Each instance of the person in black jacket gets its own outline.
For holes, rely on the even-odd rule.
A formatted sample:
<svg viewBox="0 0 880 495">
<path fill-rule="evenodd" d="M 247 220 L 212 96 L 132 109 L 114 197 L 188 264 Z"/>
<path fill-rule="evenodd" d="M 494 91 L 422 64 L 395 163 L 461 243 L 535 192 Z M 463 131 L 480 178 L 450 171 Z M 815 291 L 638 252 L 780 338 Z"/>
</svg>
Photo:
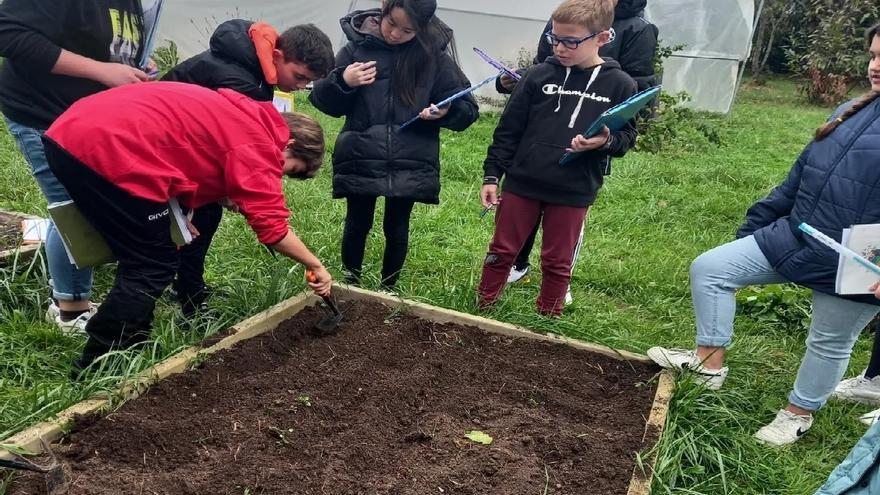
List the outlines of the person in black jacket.
<svg viewBox="0 0 880 495">
<path fill-rule="evenodd" d="M 0 106 L 8 129 L 28 163 L 48 204 L 67 201 L 71 198 L 49 168 L 41 139 L 42 134 L 68 107 L 81 98 L 109 88 L 148 80 L 147 74 L 138 67 L 143 49 L 144 25 L 141 0 L 4 0 L 0 5 L 0 57 L 5 58 L 0 71 Z M 46 243 L 47 260 L 53 294 L 45 317 L 64 331 L 82 331 L 96 308 L 90 301 L 92 288 L 92 269 L 79 269 L 70 261 L 58 232 L 50 222 Z"/>
<path fill-rule="evenodd" d="M 483 206 L 487 208 L 499 203 L 498 190 L 500 179 L 504 177 L 504 194 L 496 215 L 496 228 L 486 256 L 478 292 L 480 308 L 490 308 L 499 298 L 515 258 L 536 223 L 543 215 L 542 286 L 536 305 L 539 313 L 555 316 L 562 313 L 564 296 L 569 283 L 575 244 L 589 206 L 593 204 L 603 183 L 603 164 L 607 156 L 623 156 L 636 140 L 635 122 L 631 121 L 621 130 L 611 133 L 607 127 L 594 137 L 586 138 L 578 132 L 586 128 L 605 111 L 636 93 L 636 84 L 615 61 L 601 59 L 598 49 L 609 41 L 614 7 L 613 0 L 565 0 L 553 13 L 551 30 L 547 35 L 547 42 L 554 47 L 554 56 L 530 68 L 516 87 L 502 115 L 484 164 L 484 185 L 480 193 Z M 561 166 L 563 154 L 571 151 L 580 153 L 572 160 Z"/>
<path fill-rule="evenodd" d="M 386 243 L 382 272 L 382 286 L 391 291 L 397 281 L 407 255 L 410 217 L 415 202 L 438 204 L 440 190 L 439 133 L 441 126 L 461 132 L 478 118 L 477 104 L 470 96 L 456 99 L 448 107 L 438 108 L 432 105 L 470 86 L 461 71 L 444 51 L 448 37 L 440 33 L 435 22 L 436 1 L 432 0 L 388 0 L 384 8 L 353 12 L 341 20 L 343 30 L 350 41 L 337 55 L 337 68 L 326 78 L 315 83 L 310 99 L 316 108 L 332 116 L 345 116 L 346 120 L 337 140 L 333 155 L 333 197 L 347 199 L 347 211 L 342 243 L 342 260 L 349 283 L 359 283 L 367 236 L 372 227 L 377 197 L 386 197 L 383 225 Z M 398 128 L 415 114 L 422 118 L 404 129 Z"/>
<path fill-rule="evenodd" d="M 283 91 L 303 90 L 309 83 L 326 75 L 334 64 L 332 45 L 326 34 L 312 24 L 300 25 L 289 28 L 280 35 L 269 24 L 244 20 L 229 20 L 217 27 L 210 40 L 210 49 L 179 64 L 164 76 L 163 80 L 191 83 L 212 89 L 229 88 L 258 101 L 272 101 L 276 86 Z M 209 292 L 204 281 L 204 264 L 208 249 L 222 217 L 222 206 L 213 202 L 198 209 L 193 214 L 193 223 L 200 233 L 198 238 L 180 250 L 180 261 L 177 276 L 170 291 L 181 303 L 184 316 L 189 317 L 204 305 Z M 233 211 L 236 205 L 227 204 Z"/>
<path fill-rule="evenodd" d="M 658 42 L 658 27 L 644 19 L 644 11 L 648 0 L 619 0 L 615 8 L 615 19 L 612 25 L 615 35 L 611 41 L 600 48 L 599 56 L 617 61 L 623 70 L 637 82 L 638 92 L 657 85 L 654 69 L 654 60 Z M 529 257 L 533 248 L 539 225 L 536 226 L 517 257 L 508 280 L 511 284 L 527 276 L 529 269 Z M 552 55 L 553 49 L 544 39 L 543 34 L 539 40 L 533 64 L 542 62 Z M 510 93 L 517 83 L 506 74 L 496 79 L 496 89 L 503 94 Z M 582 232 L 577 241 L 575 260 L 580 249 L 583 235 Z M 566 293 L 566 305 L 572 302 L 571 293 L 569 289 Z M 552 29 L 551 21 L 544 28 L 545 33 Z M 610 174 L 610 164 L 607 170 Z"/>
</svg>

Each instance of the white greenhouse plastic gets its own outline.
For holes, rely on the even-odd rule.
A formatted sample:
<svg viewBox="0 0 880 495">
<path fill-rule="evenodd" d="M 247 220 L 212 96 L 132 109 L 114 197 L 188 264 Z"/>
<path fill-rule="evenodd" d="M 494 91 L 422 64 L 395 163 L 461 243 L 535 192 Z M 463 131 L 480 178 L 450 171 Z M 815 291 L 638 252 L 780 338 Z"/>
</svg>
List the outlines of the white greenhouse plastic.
<svg viewBox="0 0 880 495">
<path fill-rule="evenodd" d="M 659 27 L 661 43 L 669 46 L 684 43 L 687 47 L 667 60 L 663 79 L 664 89 L 670 92 L 687 91 L 692 97 L 690 107 L 728 113 L 736 92 L 740 67 L 748 55 L 754 26 L 755 2 L 751 0 L 649 0 L 645 16 Z M 326 32 L 338 50 L 344 41 L 338 20 L 351 10 L 379 7 L 379 0 L 294 0 L 290 1 L 256 0 L 245 2 L 238 0 L 166 0 L 160 27 L 160 40 L 173 40 L 177 43 L 181 57 L 185 58 L 206 49 L 210 34 L 219 22 L 234 18 L 265 20 L 280 30 L 300 23 L 313 23 Z M 438 16 L 455 30 L 456 54 L 460 64 L 471 81 L 479 81 L 492 74 L 492 69 L 471 51 L 476 46 L 502 60 L 514 62 L 523 50 L 533 53 L 544 25 L 559 0 L 536 0 L 511 2 L 507 0 L 439 0 Z M 486 96 L 496 95 L 489 86 L 480 93 Z"/>
</svg>

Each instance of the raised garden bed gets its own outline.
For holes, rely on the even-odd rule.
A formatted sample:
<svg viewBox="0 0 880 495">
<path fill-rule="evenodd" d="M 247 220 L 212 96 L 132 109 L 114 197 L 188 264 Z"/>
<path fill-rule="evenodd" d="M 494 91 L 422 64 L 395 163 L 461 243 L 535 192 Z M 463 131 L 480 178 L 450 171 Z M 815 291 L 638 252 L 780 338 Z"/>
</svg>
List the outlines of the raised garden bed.
<svg viewBox="0 0 880 495">
<path fill-rule="evenodd" d="M 34 218 L 33 216 L 4 210 L 0 210 L 0 265 L 7 264 L 15 259 L 24 260 L 30 259 L 40 247 L 40 243 L 28 244 L 22 244 L 21 221 L 27 218 Z"/>
<path fill-rule="evenodd" d="M 115 493 L 236 494 L 588 494 L 648 494 L 651 475 L 636 464 L 636 455 L 650 450 L 661 434 L 672 381 L 638 355 L 532 333 L 493 321 L 419 304 L 408 304 L 366 291 L 338 288 L 345 319 L 337 336 L 314 337 L 309 329 L 323 314 L 315 308 L 313 296 L 300 296 L 234 327 L 229 336 L 207 349 L 187 351 L 152 370 L 155 379 L 185 370 L 201 352 L 196 368 L 164 379 L 101 419 L 109 403 L 93 400 L 74 409 L 80 413 L 72 432 L 54 447 L 72 484 L 70 495 Z M 56 441 L 73 410 L 55 422 L 43 424 L 3 442 L 37 450 L 39 436 Z M 34 475 L 18 475 L 8 493 L 16 495 L 44 493 L 43 479 Z M 464 436 L 476 430 L 493 437 L 486 446 Z M 144 387 L 130 386 L 122 394 L 136 396 Z"/>
</svg>

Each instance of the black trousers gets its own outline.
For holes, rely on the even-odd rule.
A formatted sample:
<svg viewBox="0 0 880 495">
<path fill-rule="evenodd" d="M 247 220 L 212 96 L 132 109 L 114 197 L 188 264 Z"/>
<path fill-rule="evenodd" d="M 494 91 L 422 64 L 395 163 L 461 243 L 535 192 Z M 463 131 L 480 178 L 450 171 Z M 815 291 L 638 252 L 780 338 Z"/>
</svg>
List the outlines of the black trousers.
<svg viewBox="0 0 880 495">
<path fill-rule="evenodd" d="M 393 198 L 386 198 L 383 227 L 386 243 L 383 259 L 382 274 L 382 285 L 388 288 L 393 288 L 398 279 L 408 253 L 409 224 L 414 201 L 409 199 Z M 352 196 L 347 198 L 347 210 L 342 241 L 342 263 L 356 283 L 360 279 L 367 237 L 372 228 L 377 198 L 366 196 Z"/>
<path fill-rule="evenodd" d="M 46 154 L 51 170 L 63 185 L 84 216 L 103 237 L 118 260 L 116 275 L 112 288 L 96 313 L 90 319 L 86 327 L 88 336 L 86 364 L 99 355 L 111 349 L 130 347 L 149 339 L 156 301 L 173 279 L 179 264 L 178 249 L 171 238 L 170 232 L 172 217 L 167 203 L 155 202 L 136 197 L 108 181 L 50 141 L 46 140 Z"/>
<path fill-rule="evenodd" d="M 199 236 L 192 241 L 189 245 L 181 247 L 179 253 L 180 261 L 174 286 L 186 314 L 188 307 L 192 308 L 196 307 L 205 300 L 206 296 L 204 292 L 205 286 L 204 275 L 205 259 L 212 240 L 222 219 L 223 209 L 218 203 L 212 203 L 195 209 L 193 213 L 192 223 L 199 232 Z"/>
</svg>

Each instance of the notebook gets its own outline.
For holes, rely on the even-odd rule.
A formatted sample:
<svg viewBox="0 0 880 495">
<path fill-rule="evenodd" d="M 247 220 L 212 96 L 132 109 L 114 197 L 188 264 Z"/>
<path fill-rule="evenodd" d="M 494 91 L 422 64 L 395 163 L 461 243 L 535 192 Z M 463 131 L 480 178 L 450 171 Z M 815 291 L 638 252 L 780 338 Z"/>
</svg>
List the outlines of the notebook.
<svg viewBox="0 0 880 495">
<path fill-rule="evenodd" d="M 835 292 L 841 295 L 871 294 L 869 287 L 880 280 L 877 274 L 870 271 L 853 260 L 846 256 L 839 256 L 835 288 Z M 848 229 L 843 229 L 841 244 L 876 265 L 880 265 L 880 224 L 865 224 L 861 225 L 855 225 Z"/>
<path fill-rule="evenodd" d="M 623 102 L 607 110 L 594 121 L 586 131 L 581 134 L 588 138 L 599 134 L 604 126 L 607 126 L 611 132 L 619 131 L 631 120 L 635 118 L 644 108 L 660 94 L 661 86 L 655 86 L 632 96 Z M 565 164 L 577 158 L 580 153 L 574 152 L 569 152 L 564 154 L 560 160 L 560 164 Z"/>
<path fill-rule="evenodd" d="M 48 205 L 48 212 L 61 238 L 70 262 L 80 268 L 92 267 L 112 262 L 116 260 L 104 237 L 92 226 L 72 200 L 54 203 Z M 171 224 L 171 238 L 178 247 L 191 243 L 193 238 L 186 224 L 187 218 L 191 219 L 191 215 L 184 214 L 177 200 L 173 197 L 169 202 L 169 210 L 174 220 Z"/>
</svg>

